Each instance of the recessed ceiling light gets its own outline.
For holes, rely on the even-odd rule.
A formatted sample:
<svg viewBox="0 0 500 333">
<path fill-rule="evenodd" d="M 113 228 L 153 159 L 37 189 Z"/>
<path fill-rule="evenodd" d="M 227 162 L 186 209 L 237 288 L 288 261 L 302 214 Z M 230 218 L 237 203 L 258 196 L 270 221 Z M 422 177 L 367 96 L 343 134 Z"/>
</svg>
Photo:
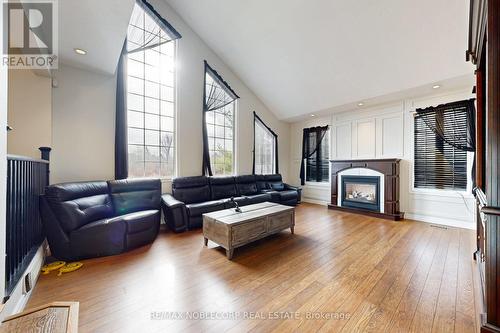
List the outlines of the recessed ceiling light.
<svg viewBox="0 0 500 333">
<path fill-rule="evenodd" d="M 79 48 L 76 48 L 74 49 L 75 53 L 76 53 L 80 55 L 86 55 L 87 53 L 87 51 Z"/>
<path fill-rule="evenodd" d="M 357 105 L 360 107 L 364 106 L 364 103 L 362 102 L 358 103 Z"/>
<path fill-rule="evenodd" d="M 435 85 L 431 88 L 436 89 L 438 89 L 442 86 L 438 85 Z"/>
<path fill-rule="evenodd" d="M 311 114 L 311 117 L 315 117 L 315 114 Z"/>
</svg>

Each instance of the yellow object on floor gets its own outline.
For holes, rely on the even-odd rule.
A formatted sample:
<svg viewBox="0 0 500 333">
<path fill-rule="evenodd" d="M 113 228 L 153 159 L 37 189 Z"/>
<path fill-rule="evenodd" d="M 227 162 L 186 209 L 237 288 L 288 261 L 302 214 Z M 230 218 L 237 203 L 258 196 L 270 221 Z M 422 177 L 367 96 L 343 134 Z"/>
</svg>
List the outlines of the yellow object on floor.
<svg viewBox="0 0 500 333">
<path fill-rule="evenodd" d="M 41 270 L 44 275 L 48 274 L 52 271 L 57 270 L 66 265 L 66 262 L 62 261 L 57 261 L 49 264 L 45 265 L 41 268 Z"/>
<path fill-rule="evenodd" d="M 59 271 L 58 276 L 60 276 L 64 273 L 67 273 L 72 272 L 79 269 L 83 266 L 83 263 L 79 262 L 71 262 L 73 263 L 69 263 L 60 268 Z"/>
</svg>

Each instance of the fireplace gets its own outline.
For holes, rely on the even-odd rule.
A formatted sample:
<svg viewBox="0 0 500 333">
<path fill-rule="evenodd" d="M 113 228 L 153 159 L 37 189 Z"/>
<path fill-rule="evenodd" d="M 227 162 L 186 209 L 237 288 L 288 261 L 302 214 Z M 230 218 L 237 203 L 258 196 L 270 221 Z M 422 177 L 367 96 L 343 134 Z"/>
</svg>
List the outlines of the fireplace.
<svg viewBox="0 0 500 333">
<path fill-rule="evenodd" d="M 345 175 L 341 177 L 342 185 L 342 198 L 341 205 L 344 207 L 348 207 L 378 212 L 380 211 L 380 178 L 376 176 L 349 176 Z"/>
<path fill-rule="evenodd" d="M 404 218 L 404 212 L 399 211 L 400 181 L 400 159 L 359 159 L 355 160 L 335 160 L 331 161 L 331 203 L 328 208 L 332 209 L 398 221 Z M 355 183 L 351 177 L 358 178 L 360 184 L 371 184 L 377 198 L 377 205 L 374 205 L 370 195 L 367 203 L 360 200 L 356 200 L 359 196 L 345 197 L 344 179 L 349 183 Z M 357 189 L 360 192 L 366 192 L 366 190 Z M 350 186 L 348 189 L 353 190 Z M 377 180 L 372 177 L 378 178 Z"/>
</svg>

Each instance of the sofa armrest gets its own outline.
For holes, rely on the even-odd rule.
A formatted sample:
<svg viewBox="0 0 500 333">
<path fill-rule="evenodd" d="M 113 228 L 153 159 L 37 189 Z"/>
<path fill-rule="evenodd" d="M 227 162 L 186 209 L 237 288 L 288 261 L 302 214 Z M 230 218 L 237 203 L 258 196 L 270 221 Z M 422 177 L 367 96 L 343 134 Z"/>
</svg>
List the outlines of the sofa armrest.
<svg viewBox="0 0 500 333">
<path fill-rule="evenodd" d="M 167 225 L 172 231 L 177 232 L 182 232 L 187 230 L 187 213 L 186 208 L 184 203 L 176 199 L 170 194 L 166 194 L 162 196 L 161 204 L 164 216 L 164 220 Z"/>
<path fill-rule="evenodd" d="M 184 202 L 182 202 L 173 197 L 171 194 L 165 194 L 161 196 L 162 200 L 162 205 L 164 205 L 170 209 L 173 209 L 181 206 L 185 206 Z"/>
<path fill-rule="evenodd" d="M 61 226 L 58 219 L 52 210 L 44 194 L 39 197 L 39 207 L 40 211 L 43 230 L 47 238 L 50 247 L 51 255 L 59 259 L 66 260 L 71 259 L 70 244 L 69 237 Z"/>
<path fill-rule="evenodd" d="M 285 190 L 298 190 L 296 191 L 302 190 L 302 188 L 297 186 L 290 185 L 285 183 L 284 186 L 285 186 Z"/>
<path fill-rule="evenodd" d="M 297 186 L 293 186 L 285 183 L 284 186 L 285 186 L 285 190 L 296 190 L 298 193 L 298 203 L 302 202 L 301 201 L 301 198 L 302 188 Z"/>
</svg>

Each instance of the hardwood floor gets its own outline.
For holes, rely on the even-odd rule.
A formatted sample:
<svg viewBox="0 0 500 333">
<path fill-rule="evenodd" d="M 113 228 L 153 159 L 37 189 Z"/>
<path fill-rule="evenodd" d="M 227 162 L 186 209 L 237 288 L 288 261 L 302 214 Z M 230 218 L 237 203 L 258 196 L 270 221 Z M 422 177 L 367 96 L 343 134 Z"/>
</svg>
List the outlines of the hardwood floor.
<svg viewBox="0 0 500 333">
<path fill-rule="evenodd" d="M 394 222 L 336 211 L 329 211 L 325 207 L 303 203 L 296 210 L 295 236 L 286 231 L 236 250 L 232 261 L 227 260 L 224 251 L 210 242 L 208 249 L 203 246 L 201 230 L 178 234 L 163 231 L 152 245 L 122 255 L 85 261 L 81 270 L 58 277 L 55 273 L 41 276 L 28 306 L 32 307 L 55 301 L 80 301 L 80 332 L 267 332 L 357 332 L 476 332 L 478 325 L 474 284 L 475 275 L 472 258 L 474 234 L 471 230 L 435 227 L 428 224 L 412 221 Z M 210 315 L 212 320 L 166 320 L 170 313 L 195 316 Z"/>
</svg>

